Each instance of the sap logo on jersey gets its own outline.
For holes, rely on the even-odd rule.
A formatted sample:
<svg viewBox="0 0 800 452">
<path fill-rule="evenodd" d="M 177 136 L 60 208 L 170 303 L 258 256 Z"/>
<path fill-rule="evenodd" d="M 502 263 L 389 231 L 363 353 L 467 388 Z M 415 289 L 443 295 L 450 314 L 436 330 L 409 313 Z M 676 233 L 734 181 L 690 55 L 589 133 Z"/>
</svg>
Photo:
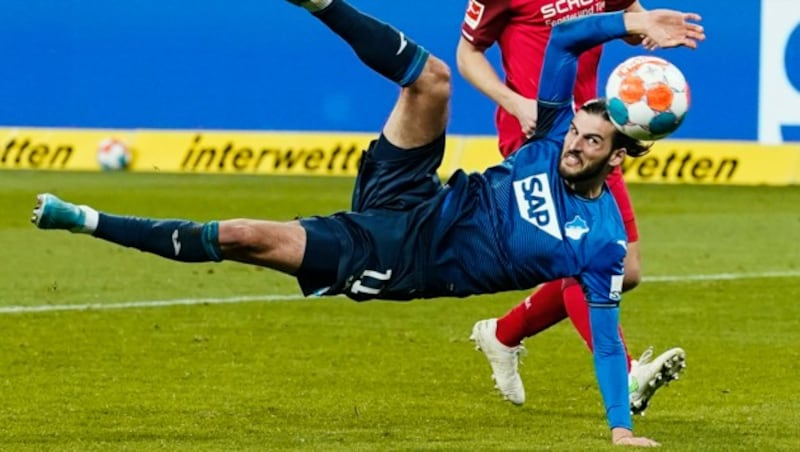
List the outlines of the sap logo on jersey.
<svg viewBox="0 0 800 452">
<path fill-rule="evenodd" d="M 480 22 L 484 13 L 485 7 L 483 3 L 473 0 L 471 0 L 468 5 L 464 21 L 471 29 L 476 29 Z"/>
<path fill-rule="evenodd" d="M 549 19 L 561 14 L 569 13 L 577 9 L 580 9 L 592 6 L 596 3 L 596 0 L 557 0 L 543 5 L 540 9 L 544 19 Z"/>
<path fill-rule="evenodd" d="M 514 191 L 519 211 L 522 218 L 555 238 L 559 240 L 563 240 L 555 209 L 554 203 L 550 189 L 549 179 L 547 173 L 541 173 L 513 182 Z"/>
<path fill-rule="evenodd" d="M 800 3 L 795 0 L 762 0 L 760 61 L 759 130 L 759 142 L 766 144 L 800 141 Z"/>
</svg>

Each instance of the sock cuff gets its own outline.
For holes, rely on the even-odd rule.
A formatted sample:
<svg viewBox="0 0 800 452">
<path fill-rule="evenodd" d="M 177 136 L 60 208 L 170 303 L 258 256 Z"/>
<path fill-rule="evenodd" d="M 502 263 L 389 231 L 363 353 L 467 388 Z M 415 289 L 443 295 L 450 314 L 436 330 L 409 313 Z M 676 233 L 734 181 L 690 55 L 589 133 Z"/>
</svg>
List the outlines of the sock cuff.
<svg viewBox="0 0 800 452">
<path fill-rule="evenodd" d="M 89 234 L 94 234 L 97 228 L 99 221 L 99 213 L 95 210 L 88 206 L 82 205 L 78 206 L 84 215 L 83 224 L 78 232 Z"/>
<path fill-rule="evenodd" d="M 221 250 L 219 244 L 219 223 L 216 221 L 213 221 L 203 224 L 201 232 L 201 243 L 204 250 L 210 259 L 216 262 L 222 261 Z"/>
<path fill-rule="evenodd" d="M 406 87 L 414 83 L 419 77 L 430 54 L 424 47 L 417 45 L 417 48 L 411 63 L 402 78 L 398 83 L 401 87 Z"/>
</svg>

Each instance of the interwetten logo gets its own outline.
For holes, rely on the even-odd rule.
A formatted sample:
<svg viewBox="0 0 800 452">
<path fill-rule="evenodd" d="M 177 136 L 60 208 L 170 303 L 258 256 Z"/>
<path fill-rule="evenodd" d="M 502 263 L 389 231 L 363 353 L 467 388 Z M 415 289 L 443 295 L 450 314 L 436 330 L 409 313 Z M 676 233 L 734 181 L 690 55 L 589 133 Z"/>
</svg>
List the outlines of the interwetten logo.
<svg viewBox="0 0 800 452">
<path fill-rule="evenodd" d="M 361 154 L 360 147 L 354 143 L 348 144 L 332 142 L 330 146 L 325 148 L 292 148 L 270 147 L 257 148 L 252 146 L 240 145 L 231 140 L 220 146 L 204 143 L 202 134 L 196 134 L 183 156 L 180 167 L 184 171 L 211 171 L 258 172 L 274 170 L 288 170 L 297 169 L 312 173 L 353 172 L 358 166 Z"/>
<path fill-rule="evenodd" d="M 4 143 L 0 144 L 0 168 L 60 169 L 66 167 L 74 152 L 74 146 L 70 144 L 58 144 L 38 141 L 33 138 L 22 136 L 9 137 Z"/>
</svg>

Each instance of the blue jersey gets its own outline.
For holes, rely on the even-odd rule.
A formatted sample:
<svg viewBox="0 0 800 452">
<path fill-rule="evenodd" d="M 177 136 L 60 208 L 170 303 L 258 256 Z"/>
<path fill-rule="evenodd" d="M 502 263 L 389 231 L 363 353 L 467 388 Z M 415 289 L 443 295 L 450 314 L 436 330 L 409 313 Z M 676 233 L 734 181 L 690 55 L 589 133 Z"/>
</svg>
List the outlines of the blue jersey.
<svg viewBox="0 0 800 452">
<path fill-rule="evenodd" d="M 538 124 L 535 136 L 499 165 L 490 168 L 483 173 L 468 175 L 458 171 L 448 183 L 450 192 L 442 204 L 441 222 L 435 235 L 441 238 L 432 257 L 436 267 L 430 270 L 438 281 L 437 287 L 457 296 L 534 287 L 540 283 L 571 276 L 580 280 L 589 303 L 619 302 L 627 240 L 624 224 L 614 199 L 605 185 L 600 196 L 594 199 L 586 199 L 570 191 L 557 172 L 564 139 L 574 115 L 571 96 L 577 53 L 570 58 L 554 58 L 551 51 L 542 73 L 550 83 L 542 83 L 542 95 L 538 103 Z"/>
<path fill-rule="evenodd" d="M 606 188 L 597 199 L 585 199 L 571 192 L 558 174 L 558 165 L 564 134 L 571 118 L 571 106 L 554 108 L 540 108 L 540 116 L 553 113 L 558 116 L 550 133 L 525 145 L 500 165 L 491 168 L 479 175 L 456 174 L 449 182 L 451 191 L 443 204 L 442 220 L 434 237 L 439 237 L 433 257 L 435 263 L 431 273 L 438 281 L 437 286 L 456 296 L 529 288 L 544 282 L 572 276 L 579 279 L 590 303 L 619 302 L 622 284 L 623 262 L 626 251 L 626 235 L 621 217 L 613 197 Z"/>
</svg>

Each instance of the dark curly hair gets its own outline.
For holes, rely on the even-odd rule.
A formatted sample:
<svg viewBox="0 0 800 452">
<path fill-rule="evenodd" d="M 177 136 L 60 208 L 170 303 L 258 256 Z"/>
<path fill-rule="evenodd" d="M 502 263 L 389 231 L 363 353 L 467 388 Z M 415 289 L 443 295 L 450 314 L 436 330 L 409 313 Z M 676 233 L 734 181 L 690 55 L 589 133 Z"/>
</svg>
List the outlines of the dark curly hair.
<svg viewBox="0 0 800 452">
<path fill-rule="evenodd" d="M 650 149 L 653 143 L 647 143 L 630 137 L 615 128 L 615 132 L 612 144 L 612 149 L 626 148 L 626 154 L 632 157 L 639 157 L 645 155 Z M 581 106 L 580 110 L 592 115 L 602 116 L 606 120 L 611 122 L 607 107 L 607 103 L 605 99 L 601 98 L 597 98 L 588 101 Z"/>
</svg>

